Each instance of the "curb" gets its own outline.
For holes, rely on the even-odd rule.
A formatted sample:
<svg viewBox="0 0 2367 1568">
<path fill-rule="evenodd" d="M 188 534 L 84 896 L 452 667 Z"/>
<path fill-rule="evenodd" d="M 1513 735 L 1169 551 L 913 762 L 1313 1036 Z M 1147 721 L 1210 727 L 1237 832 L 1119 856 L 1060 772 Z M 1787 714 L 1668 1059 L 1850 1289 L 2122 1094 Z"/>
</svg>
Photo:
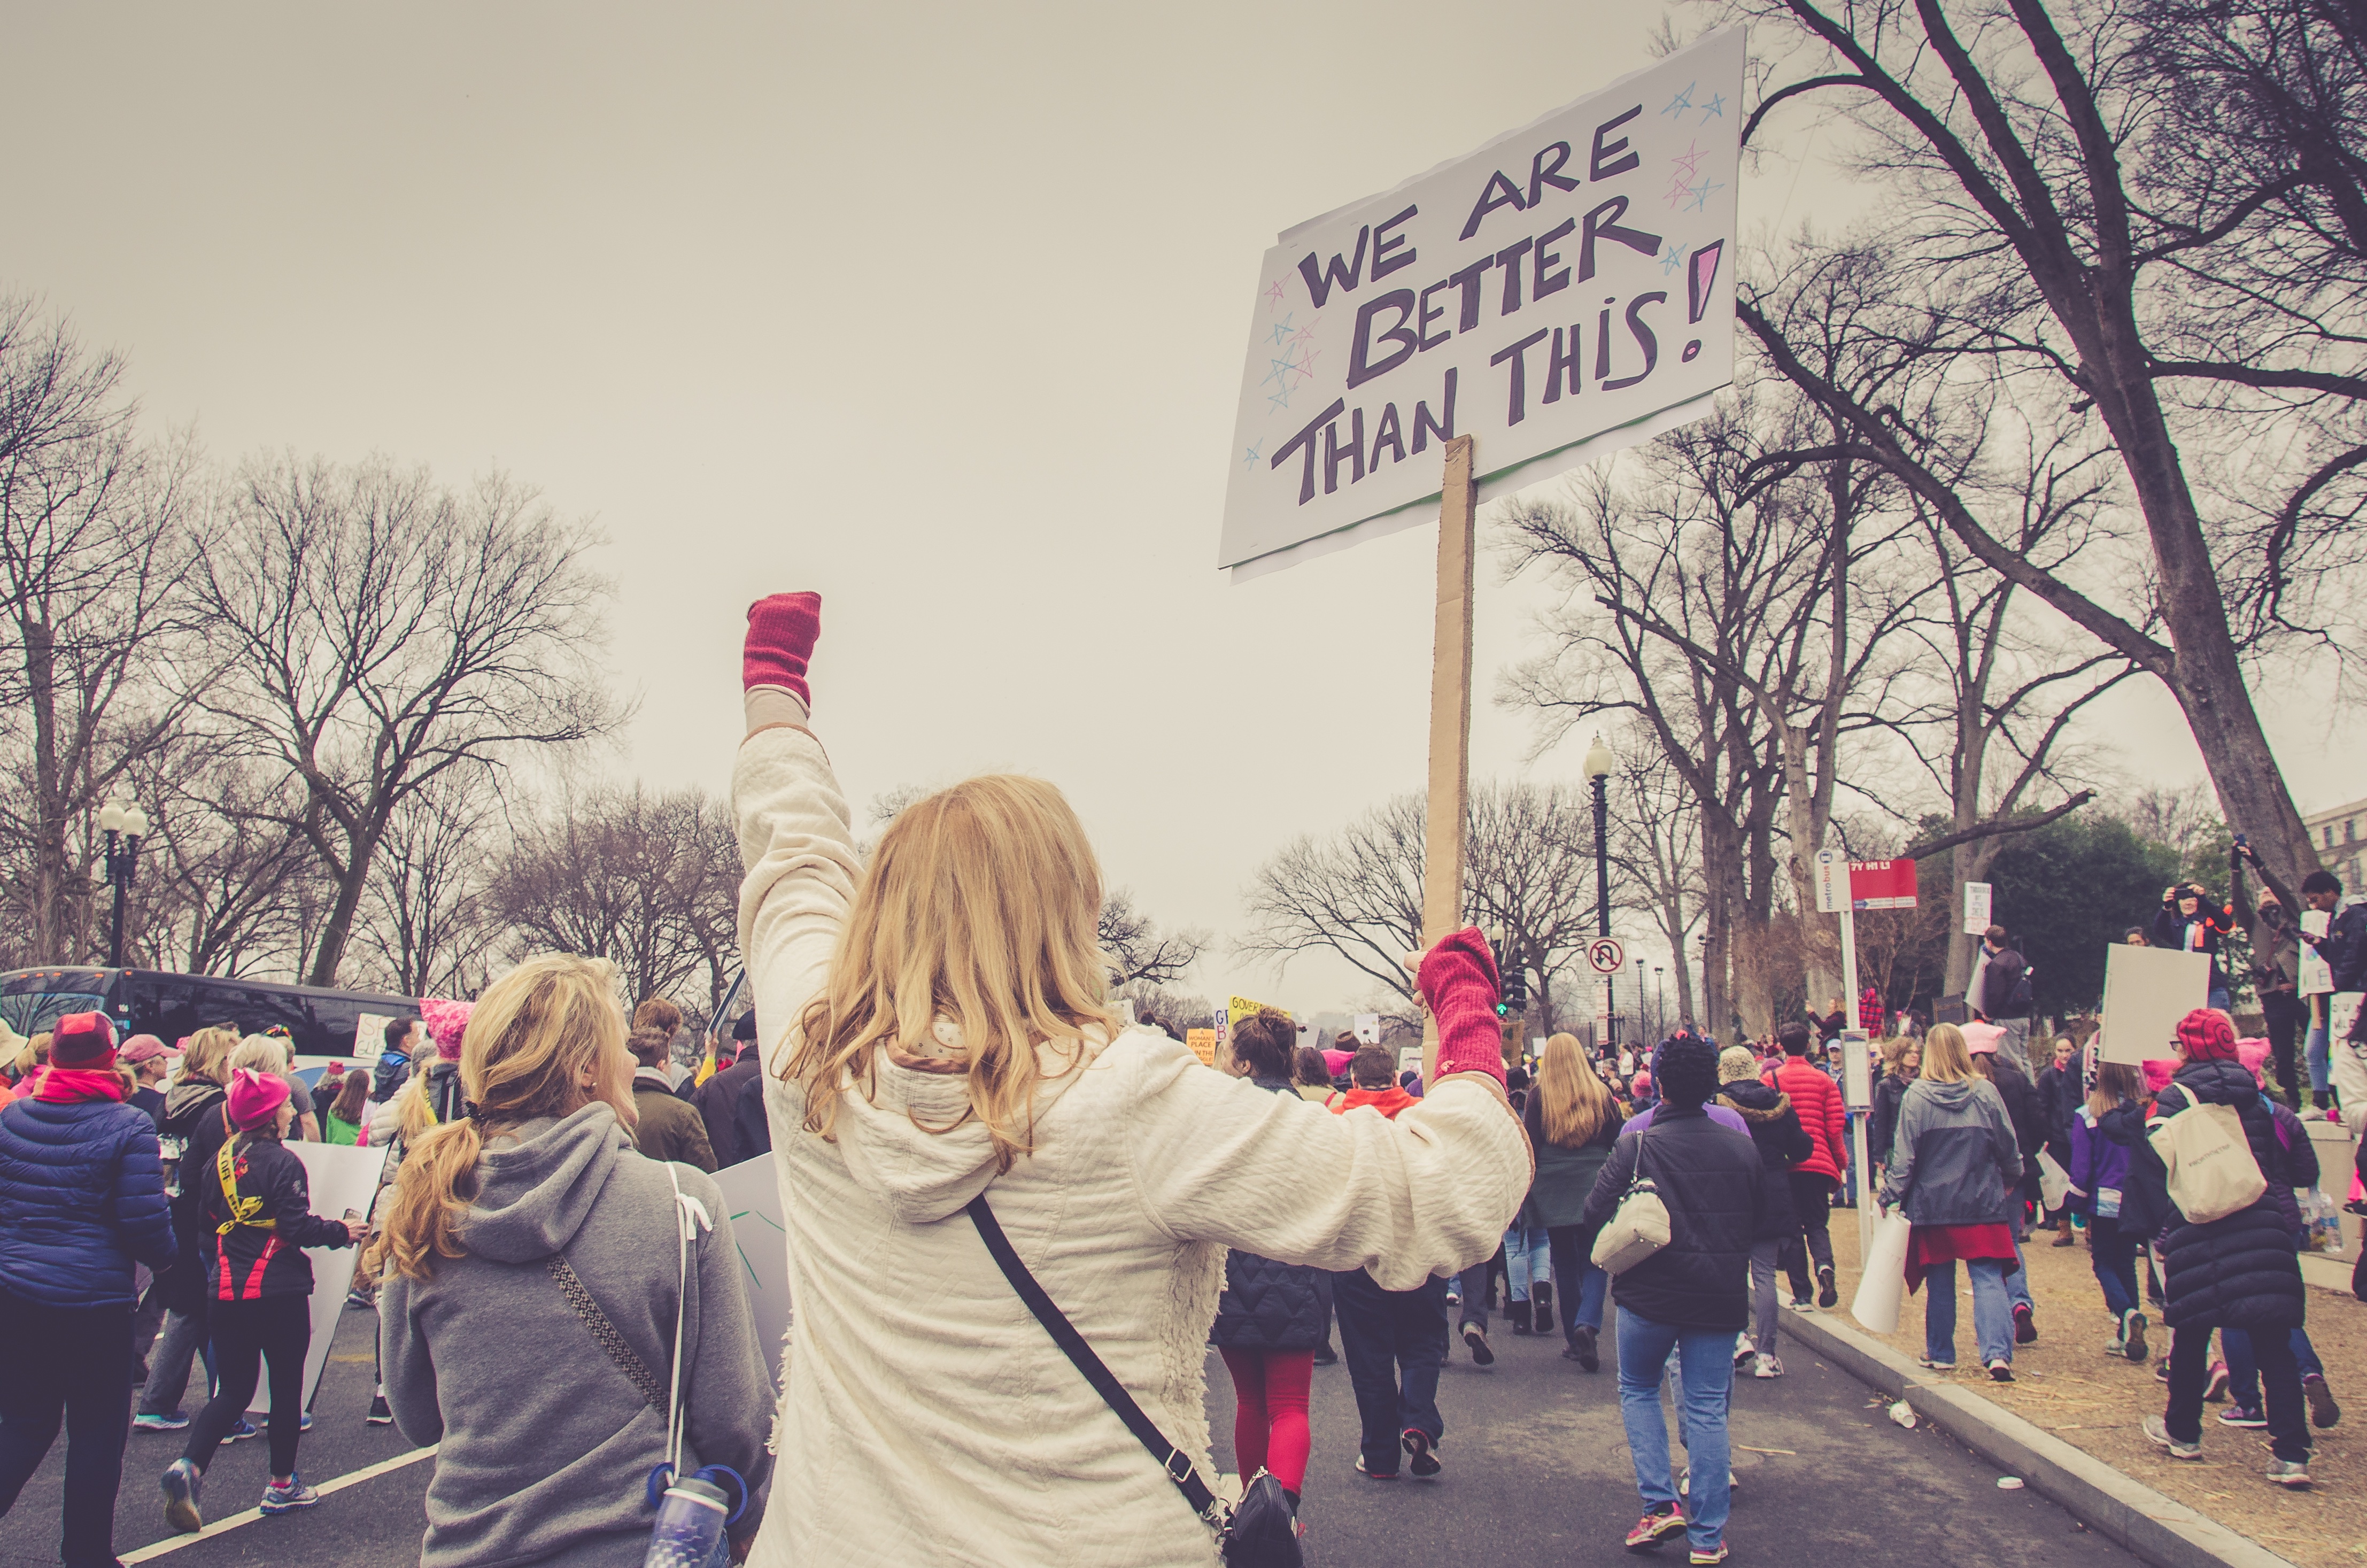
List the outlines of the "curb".
<svg viewBox="0 0 2367 1568">
<path fill-rule="evenodd" d="M 1822 1313 L 1784 1313 L 1781 1330 L 1878 1392 L 1906 1401 L 1920 1415 L 2069 1511 L 2080 1522 L 2159 1568 L 2295 1568 L 2285 1558 L 2110 1466 L 2000 1406 L 1950 1383 L 1928 1379 L 1923 1370 L 1874 1339 Z"/>
</svg>

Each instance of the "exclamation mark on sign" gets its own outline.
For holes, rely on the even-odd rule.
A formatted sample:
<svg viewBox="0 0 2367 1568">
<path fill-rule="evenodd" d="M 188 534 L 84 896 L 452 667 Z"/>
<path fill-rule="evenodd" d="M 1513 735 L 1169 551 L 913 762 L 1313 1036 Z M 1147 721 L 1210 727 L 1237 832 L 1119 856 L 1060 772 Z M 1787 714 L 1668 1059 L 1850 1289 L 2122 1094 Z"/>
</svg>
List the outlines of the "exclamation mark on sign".
<svg viewBox="0 0 2367 1568">
<path fill-rule="evenodd" d="M 1722 254 L 1723 239 L 1691 253 L 1689 272 L 1689 324 L 1698 324 L 1709 304 Z M 1702 344 L 1697 337 L 1687 343 L 1682 356 L 1682 362 L 1691 362 L 1699 353 Z"/>
</svg>

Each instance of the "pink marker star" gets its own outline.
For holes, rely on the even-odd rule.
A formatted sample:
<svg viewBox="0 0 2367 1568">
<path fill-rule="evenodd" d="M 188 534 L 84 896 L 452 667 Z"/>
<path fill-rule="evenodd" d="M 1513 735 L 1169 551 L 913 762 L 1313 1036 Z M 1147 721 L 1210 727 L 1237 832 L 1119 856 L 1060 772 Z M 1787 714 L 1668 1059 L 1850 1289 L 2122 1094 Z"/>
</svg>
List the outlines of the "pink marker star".
<svg viewBox="0 0 2367 1568">
<path fill-rule="evenodd" d="M 1285 287 L 1283 280 L 1277 278 L 1263 293 L 1269 301 L 1269 309 L 1277 308 L 1285 299 Z"/>
</svg>

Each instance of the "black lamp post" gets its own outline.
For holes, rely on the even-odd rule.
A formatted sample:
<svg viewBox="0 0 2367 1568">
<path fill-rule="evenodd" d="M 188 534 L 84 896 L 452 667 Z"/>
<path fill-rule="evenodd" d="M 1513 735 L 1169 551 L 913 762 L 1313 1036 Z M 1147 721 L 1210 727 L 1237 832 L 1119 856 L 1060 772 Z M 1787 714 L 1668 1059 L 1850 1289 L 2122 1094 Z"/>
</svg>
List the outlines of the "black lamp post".
<svg viewBox="0 0 2367 1568">
<path fill-rule="evenodd" d="M 109 943 L 109 966 L 120 968 L 123 962 L 124 922 L 128 892 L 134 880 L 137 856 L 141 838 L 147 834 L 150 824 L 146 814 L 135 804 L 126 806 L 110 800 L 100 809 L 99 825 L 106 836 L 105 860 L 107 876 L 114 890 Z"/>
<path fill-rule="evenodd" d="M 1611 937 L 1607 843 L 1607 783 L 1614 766 L 1613 753 L 1598 733 L 1584 758 L 1582 766 L 1591 783 L 1598 879 L 1598 935 Z M 1603 979 L 1604 995 L 1603 1010 L 1614 1044 L 1616 1035 L 1614 979 L 1607 973 Z"/>
</svg>

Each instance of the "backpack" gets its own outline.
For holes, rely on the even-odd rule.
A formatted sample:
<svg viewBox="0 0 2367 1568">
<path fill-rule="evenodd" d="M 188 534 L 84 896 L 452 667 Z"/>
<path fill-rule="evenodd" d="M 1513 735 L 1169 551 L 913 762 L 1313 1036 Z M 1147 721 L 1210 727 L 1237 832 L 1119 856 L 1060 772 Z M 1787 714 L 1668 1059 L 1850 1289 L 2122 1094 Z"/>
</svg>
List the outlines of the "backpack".
<svg viewBox="0 0 2367 1568">
<path fill-rule="evenodd" d="M 2207 1224 L 2247 1209 L 2265 1194 L 2268 1183 L 2252 1153 L 2237 1110 L 2234 1107 L 2192 1100 L 2185 1110 L 2147 1122 L 2146 1138 L 2165 1166 L 2168 1196 L 2190 1224 Z"/>
</svg>

